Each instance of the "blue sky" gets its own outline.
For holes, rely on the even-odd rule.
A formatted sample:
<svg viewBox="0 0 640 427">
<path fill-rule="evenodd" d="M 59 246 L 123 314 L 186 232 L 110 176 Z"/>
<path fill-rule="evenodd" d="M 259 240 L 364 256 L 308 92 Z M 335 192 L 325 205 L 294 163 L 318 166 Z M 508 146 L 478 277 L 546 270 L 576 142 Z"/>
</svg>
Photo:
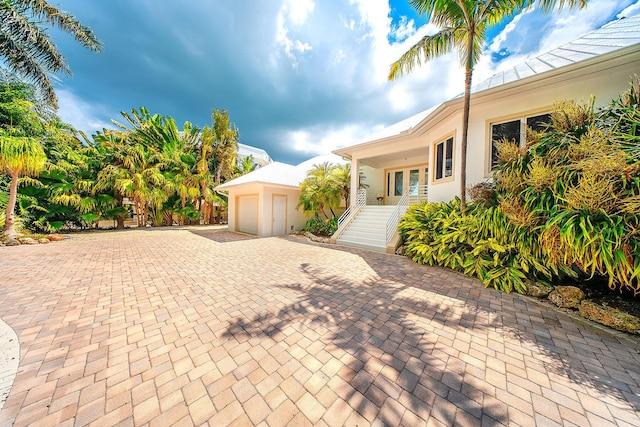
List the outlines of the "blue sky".
<svg viewBox="0 0 640 427">
<path fill-rule="evenodd" d="M 96 54 L 82 48 L 64 33 L 52 32 L 55 41 L 68 60 L 74 76 L 57 76 L 56 89 L 60 99 L 60 117 L 89 134 L 105 127 L 113 127 L 109 119 L 121 119 L 120 112 L 144 106 L 152 112 L 174 117 L 180 126 L 186 119 L 199 126 L 209 124 L 212 109 L 226 109 L 239 130 L 241 142 L 265 149 L 276 160 L 293 164 L 357 141 L 371 133 L 459 94 L 463 88 L 463 74 L 455 53 L 423 65 L 411 74 L 393 82 L 386 81 L 389 65 L 425 34 L 438 30 L 413 12 L 405 0 L 270 0 L 266 1 L 220 0 L 181 2 L 166 0 L 56 0 L 56 4 L 93 28 L 104 44 L 103 53 Z M 485 54 L 475 70 L 474 82 L 478 83 L 499 71 L 536 54 L 564 44 L 614 19 L 621 13 L 631 15 L 640 12 L 640 0 L 591 0 L 585 10 L 543 15 L 534 10 L 519 15 L 492 31 L 487 41 Z"/>
</svg>

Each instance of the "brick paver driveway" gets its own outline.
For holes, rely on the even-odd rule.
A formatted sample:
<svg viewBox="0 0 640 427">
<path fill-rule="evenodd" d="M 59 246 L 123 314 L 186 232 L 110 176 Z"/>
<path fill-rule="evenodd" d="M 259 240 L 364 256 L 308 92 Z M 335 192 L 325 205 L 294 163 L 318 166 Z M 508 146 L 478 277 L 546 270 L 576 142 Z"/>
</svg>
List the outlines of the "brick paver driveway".
<svg viewBox="0 0 640 427">
<path fill-rule="evenodd" d="M 21 343 L 19 373 L 0 416 L 0 425 L 214 425 L 445 425 L 640 425 L 640 348 L 634 341 L 606 332 L 526 298 L 483 289 L 477 281 L 437 268 L 422 267 L 400 257 L 312 244 L 299 237 L 252 239 L 222 231 L 163 229 L 76 236 L 70 241 L 48 245 L 0 248 L 0 316 L 16 331 Z"/>
</svg>

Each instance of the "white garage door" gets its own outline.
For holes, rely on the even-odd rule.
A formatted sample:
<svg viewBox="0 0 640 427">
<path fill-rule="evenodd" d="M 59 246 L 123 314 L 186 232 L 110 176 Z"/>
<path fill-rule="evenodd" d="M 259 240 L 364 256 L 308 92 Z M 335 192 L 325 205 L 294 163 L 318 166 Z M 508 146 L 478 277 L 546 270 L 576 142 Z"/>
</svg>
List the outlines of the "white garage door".
<svg viewBox="0 0 640 427">
<path fill-rule="evenodd" d="M 237 229 L 241 232 L 257 235 L 258 231 L 258 196 L 241 196 L 237 198 Z"/>
</svg>

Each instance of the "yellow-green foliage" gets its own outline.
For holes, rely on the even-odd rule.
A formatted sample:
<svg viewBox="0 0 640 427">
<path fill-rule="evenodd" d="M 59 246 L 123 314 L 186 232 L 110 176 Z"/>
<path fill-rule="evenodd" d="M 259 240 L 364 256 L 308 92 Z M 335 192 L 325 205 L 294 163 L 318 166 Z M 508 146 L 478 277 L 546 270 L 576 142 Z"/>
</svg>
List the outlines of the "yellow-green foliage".
<svg viewBox="0 0 640 427">
<path fill-rule="evenodd" d="M 630 90 L 606 108 L 594 112 L 593 101 L 586 105 L 564 102 L 558 102 L 552 115 L 552 126 L 546 132 L 531 134 L 525 150 L 507 142 L 498 144 L 499 162 L 494 175 L 495 197 L 483 197 L 483 204 L 472 204 L 463 215 L 459 213 L 459 201 L 411 206 L 399 227 L 407 246 L 407 252 L 416 262 L 447 267 L 479 278 L 486 285 L 504 291 L 526 292 L 526 280 L 555 282 L 565 275 L 576 276 L 576 270 L 591 276 L 599 275 L 608 278 L 610 289 L 626 289 L 640 295 L 640 116 L 638 103 L 640 84 L 636 78 Z M 497 200 L 487 207 L 486 200 Z"/>
</svg>

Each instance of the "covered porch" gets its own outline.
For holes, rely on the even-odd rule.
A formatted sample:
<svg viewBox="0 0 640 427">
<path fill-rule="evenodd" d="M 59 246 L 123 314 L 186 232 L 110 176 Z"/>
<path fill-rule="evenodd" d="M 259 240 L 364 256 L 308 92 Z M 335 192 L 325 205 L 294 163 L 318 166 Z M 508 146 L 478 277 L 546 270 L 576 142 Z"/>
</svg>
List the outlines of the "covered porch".
<svg viewBox="0 0 640 427">
<path fill-rule="evenodd" d="M 338 222 L 338 229 L 332 238 L 332 242 L 343 245 L 359 247 L 382 252 L 394 253 L 400 241 L 397 229 L 398 223 L 410 205 L 428 200 L 429 176 L 429 147 L 415 139 L 412 144 L 377 144 L 373 147 L 369 144 L 362 150 L 354 150 L 350 152 L 351 170 L 351 187 L 350 206 Z"/>
<path fill-rule="evenodd" d="M 395 206 L 399 204 L 412 204 L 428 200 L 429 176 L 429 146 L 421 146 L 414 148 L 397 151 L 393 150 L 377 154 L 354 153 L 351 157 L 351 171 L 360 171 L 360 175 L 352 173 L 350 205 L 355 205 L 358 200 L 358 193 L 360 192 L 360 204 L 368 206 Z M 365 195 L 362 201 L 363 191 Z"/>
</svg>

